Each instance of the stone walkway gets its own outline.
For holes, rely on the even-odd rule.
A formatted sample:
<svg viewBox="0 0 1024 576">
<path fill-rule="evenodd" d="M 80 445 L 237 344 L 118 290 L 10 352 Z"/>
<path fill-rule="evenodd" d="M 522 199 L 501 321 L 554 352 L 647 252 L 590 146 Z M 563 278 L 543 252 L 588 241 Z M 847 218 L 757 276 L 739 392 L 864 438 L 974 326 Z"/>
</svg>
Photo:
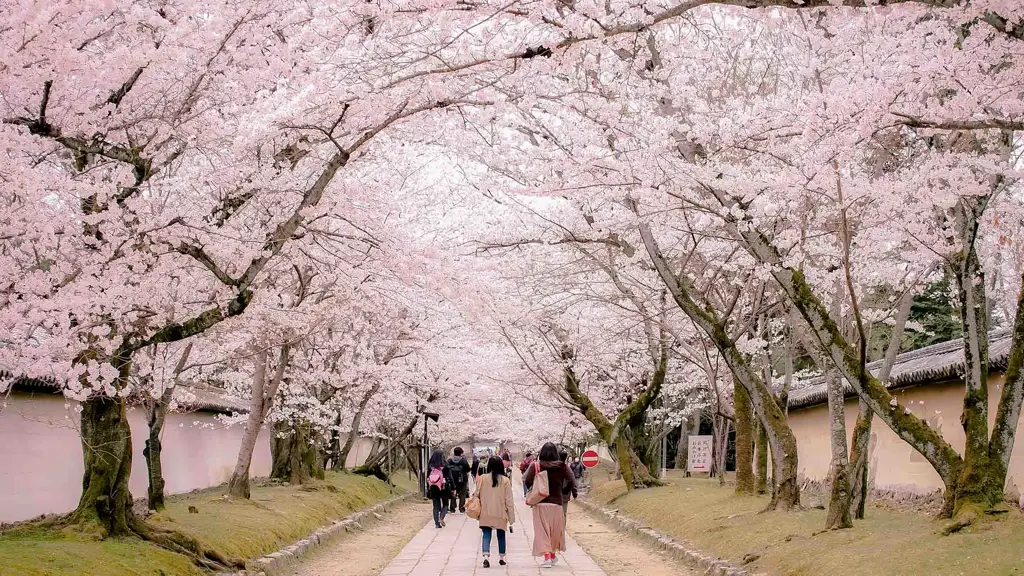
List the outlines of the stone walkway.
<svg viewBox="0 0 1024 576">
<path fill-rule="evenodd" d="M 462 515 L 448 515 L 445 528 L 436 529 L 431 519 L 390 564 L 381 572 L 380 576 L 430 576 L 443 575 L 458 576 L 481 575 L 541 575 L 606 576 L 605 572 L 567 535 L 567 551 L 559 554 L 558 564 L 552 569 L 540 569 L 538 559 L 531 556 L 533 532 L 531 511 L 525 504 L 521 486 L 517 480 L 514 487 L 516 511 L 516 520 L 513 533 L 507 535 L 507 566 L 498 566 L 497 541 L 496 533 L 491 539 L 491 568 L 482 567 L 481 532 L 477 522 Z"/>
</svg>

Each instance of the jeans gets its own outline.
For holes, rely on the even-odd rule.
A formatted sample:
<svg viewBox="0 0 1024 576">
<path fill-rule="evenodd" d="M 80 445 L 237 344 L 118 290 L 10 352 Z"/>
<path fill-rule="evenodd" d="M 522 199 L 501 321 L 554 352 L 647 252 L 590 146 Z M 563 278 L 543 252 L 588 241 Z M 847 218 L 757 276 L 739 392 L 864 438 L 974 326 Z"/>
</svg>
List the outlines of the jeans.
<svg viewBox="0 0 1024 576">
<path fill-rule="evenodd" d="M 433 519 L 436 525 L 443 521 L 448 512 L 447 505 L 447 494 L 439 494 L 439 495 L 431 497 L 433 508 Z"/>
<path fill-rule="evenodd" d="M 485 555 L 490 553 L 490 546 L 492 535 L 492 527 L 481 527 L 482 533 L 482 551 Z M 506 549 L 505 530 L 497 529 L 497 537 L 499 554 L 503 556 L 505 555 Z"/>
</svg>

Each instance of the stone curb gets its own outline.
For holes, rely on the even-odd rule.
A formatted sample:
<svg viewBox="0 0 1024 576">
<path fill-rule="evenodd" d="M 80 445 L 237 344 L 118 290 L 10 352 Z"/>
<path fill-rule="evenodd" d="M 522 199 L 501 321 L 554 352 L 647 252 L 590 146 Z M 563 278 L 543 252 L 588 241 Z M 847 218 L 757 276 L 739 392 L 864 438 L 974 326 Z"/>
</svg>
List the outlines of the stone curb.
<svg viewBox="0 0 1024 576">
<path fill-rule="evenodd" d="M 681 541 L 651 528 L 641 521 L 620 514 L 615 510 L 601 506 L 585 498 L 574 501 L 590 513 L 614 527 L 634 534 L 651 544 L 668 552 L 671 556 L 708 576 L 761 576 L 744 569 L 733 565 L 720 558 L 709 556 Z"/>
<path fill-rule="evenodd" d="M 247 561 L 247 569 L 233 574 L 236 576 L 277 576 L 284 573 L 292 564 L 315 548 L 324 545 L 341 534 L 362 530 L 366 525 L 383 518 L 383 514 L 389 512 L 391 507 L 399 503 L 420 496 L 416 493 L 406 493 L 353 513 L 342 519 L 316 529 L 307 537 L 276 552 L 271 553 L 255 560 Z"/>
</svg>

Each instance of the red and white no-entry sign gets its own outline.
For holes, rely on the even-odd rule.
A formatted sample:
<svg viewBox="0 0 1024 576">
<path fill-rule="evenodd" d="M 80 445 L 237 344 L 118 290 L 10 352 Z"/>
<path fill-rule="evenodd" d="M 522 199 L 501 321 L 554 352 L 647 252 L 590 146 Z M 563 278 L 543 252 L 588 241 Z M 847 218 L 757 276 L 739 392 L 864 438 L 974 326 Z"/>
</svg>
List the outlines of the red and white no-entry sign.
<svg viewBox="0 0 1024 576">
<path fill-rule="evenodd" d="M 590 468 L 596 467 L 599 461 L 599 457 L 598 453 L 594 450 L 586 450 L 581 457 L 581 461 L 585 467 Z"/>
</svg>

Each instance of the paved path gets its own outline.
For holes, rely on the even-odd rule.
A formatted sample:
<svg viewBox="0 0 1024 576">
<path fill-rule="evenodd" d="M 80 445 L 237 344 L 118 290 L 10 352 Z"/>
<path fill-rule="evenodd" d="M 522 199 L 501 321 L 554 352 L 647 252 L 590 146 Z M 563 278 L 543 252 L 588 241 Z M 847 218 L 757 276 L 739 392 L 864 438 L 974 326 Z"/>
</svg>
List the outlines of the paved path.
<svg viewBox="0 0 1024 576">
<path fill-rule="evenodd" d="M 435 529 L 432 518 L 382 572 L 379 576 L 432 576 L 441 575 L 458 576 L 481 575 L 541 575 L 606 576 L 605 572 L 567 535 L 567 551 L 559 554 L 559 563 L 552 569 L 539 569 L 539 559 L 531 556 L 533 533 L 531 512 L 525 503 L 518 478 L 514 487 L 516 510 L 516 520 L 513 534 L 507 534 L 507 566 L 498 566 L 497 537 L 493 535 L 491 546 L 491 568 L 482 568 L 481 532 L 476 521 L 461 515 L 448 515 L 445 528 Z"/>
</svg>

